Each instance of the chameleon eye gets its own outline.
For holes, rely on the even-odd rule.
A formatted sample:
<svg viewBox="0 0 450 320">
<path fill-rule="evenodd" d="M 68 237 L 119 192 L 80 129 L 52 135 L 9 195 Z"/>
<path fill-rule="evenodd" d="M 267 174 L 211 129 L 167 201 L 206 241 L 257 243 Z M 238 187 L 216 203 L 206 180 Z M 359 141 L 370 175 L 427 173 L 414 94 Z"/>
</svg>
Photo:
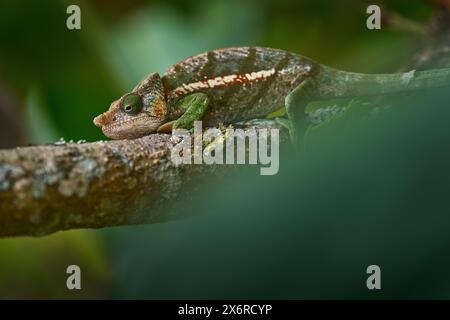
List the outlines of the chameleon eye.
<svg viewBox="0 0 450 320">
<path fill-rule="evenodd" d="M 125 97 L 122 104 L 122 110 L 126 113 L 130 115 L 135 115 L 141 111 L 143 106 L 143 104 L 140 96 L 136 94 L 132 94 Z"/>
</svg>

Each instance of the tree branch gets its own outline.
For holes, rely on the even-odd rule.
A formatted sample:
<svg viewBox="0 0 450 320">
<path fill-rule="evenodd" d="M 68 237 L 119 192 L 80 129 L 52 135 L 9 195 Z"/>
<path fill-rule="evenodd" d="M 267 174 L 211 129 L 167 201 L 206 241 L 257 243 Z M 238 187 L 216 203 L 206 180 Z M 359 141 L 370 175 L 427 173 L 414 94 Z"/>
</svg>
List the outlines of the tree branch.
<svg viewBox="0 0 450 320">
<path fill-rule="evenodd" d="M 46 235 L 56 231 L 77 228 L 98 228 L 111 226 L 158 222 L 179 218 L 168 215 L 170 205 L 180 197 L 187 188 L 188 183 L 199 184 L 202 178 L 217 176 L 218 172 L 226 173 L 238 166 L 185 165 L 175 166 L 170 159 L 171 136 L 164 134 L 154 134 L 139 139 L 86 143 L 69 143 L 26 147 L 0 151 L 0 237 L 26 235 L 37 236 Z M 241 128 L 280 128 L 280 140 L 287 140 L 287 132 L 274 121 L 265 120 L 257 123 L 251 122 L 244 124 Z"/>
</svg>

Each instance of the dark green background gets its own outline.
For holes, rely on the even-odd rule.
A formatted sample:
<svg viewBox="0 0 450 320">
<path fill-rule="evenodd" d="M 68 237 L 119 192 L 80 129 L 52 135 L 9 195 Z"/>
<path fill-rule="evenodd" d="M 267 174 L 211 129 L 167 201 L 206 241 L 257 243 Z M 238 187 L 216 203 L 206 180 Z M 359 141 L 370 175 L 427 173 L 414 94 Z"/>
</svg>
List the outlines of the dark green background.
<svg viewBox="0 0 450 320">
<path fill-rule="evenodd" d="M 62 232 L 40 239 L 23 238 L 0 240 L 0 298 L 398 298 L 446 298 L 450 297 L 448 215 L 449 168 L 449 97 L 445 90 L 436 90 L 376 102 L 380 107 L 389 106 L 388 111 L 375 116 L 358 104 L 343 116 L 322 126 L 309 135 L 307 148 L 297 156 L 287 153 L 280 154 L 280 174 L 270 177 L 259 176 L 257 168 L 248 168 L 224 181 L 212 181 L 201 194 L 192 194 L 192 201 L 178 204 L 176 210 L 200 213 L 197 218 L 154 225 Z M 52 142 L 60 138 L 93 140 L 104 139 L 99 129 L 93 126 L 92 117 L 108 108 L 109 103 L 131 88 L 147 73 L 163 70 L 184 57 L 213 48 L 243 45 L 271 46 L 303 54 L 330 66 L 358 72 L 395 72 L 402 69 L 428 39 L 422 34 L 387 26 L 377 32 L 366 29 L 366 1 L 289 1 L 285 0 L 271 1 L 135 1 L 1 1 L 0 6 L 0 127 L 12 129 L 0 131 L 2 147 Z M 435 7 L 428 1 L 383 1 L 387 9 L 420 25 L 427 25 Z M 80 264 L 83 277 L 82 291 L 70 292 L 65 288 L 65 267 L 70 264 Z M 69 32 L 65 25 L 67 5 L 77 3 L 82 9 L 82 30 Z M 365 286 L 367 265 L 378 264 L 382 272 L 382 291 L 369 291 Z"/>
</svg>

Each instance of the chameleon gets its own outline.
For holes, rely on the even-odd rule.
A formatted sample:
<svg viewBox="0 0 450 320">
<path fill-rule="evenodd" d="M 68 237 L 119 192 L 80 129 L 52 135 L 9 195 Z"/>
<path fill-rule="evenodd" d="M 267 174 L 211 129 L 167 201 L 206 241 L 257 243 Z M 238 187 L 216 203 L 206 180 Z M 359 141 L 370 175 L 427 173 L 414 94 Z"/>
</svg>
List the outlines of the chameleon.
<svg viewBox="0 0 450 320">
<path fill-rule="evenodd" d="M 125 94 L 111 104 L 108 110 L 94 118 L 94 124 L 102 128 L 102 132 L 111 139 L 133 139 L 157 132 L 170 132 L 174 129 L 180 128 L 191 129 L 195 121 L 201 120 L 204 126 L 214 126 L 265 117 L 285 106 L 287 118 L 277 118 L 280 124 L 288 128 L 292 139 L 297 139 L 304 134 L 308 126 L 306 107 L 309 102 L 329 99 L 370 96 L 410 91 L 420 89 L 450 85 L 450 69 L 440 69 L 388 74 L 366 74 L 343 71 L 326 66 L 301 55 L 277 49 L 261 47 L 233 47 L 205 52 L 187 58 L 173 65 L 161 76 L 157 73 L 150 73 L 131 91 Z"/>
</svg>

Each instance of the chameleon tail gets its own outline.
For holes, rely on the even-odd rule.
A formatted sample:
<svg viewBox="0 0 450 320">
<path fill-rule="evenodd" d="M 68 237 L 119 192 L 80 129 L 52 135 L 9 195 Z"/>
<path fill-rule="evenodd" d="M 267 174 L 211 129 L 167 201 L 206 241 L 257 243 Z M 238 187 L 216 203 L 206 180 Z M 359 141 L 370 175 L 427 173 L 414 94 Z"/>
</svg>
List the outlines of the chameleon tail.
<svg viewBox="0 0 450 320">
<path fill-rule="evenodd" d="M 315 78 L 317 91 L 313 94 L 320 99 L 355 97 L 371 96 L 398 93 L 444 86 L 450 86 L 450 68 L 438 69 L 422 71 L 412 71 L 404 73 L 384 74 L 367 74 L 348 72 L 338 70 L 323 66 L 321 66 Z"/>
<path fill-rule="evenodd" d="M 446 86 L 450 86 L 450 68 L 421 71 L 412 71 L 404 73 L 386 74 L 367 74 L 347 72 L 338 70 L 321 65 L 318 65 L 314 73 L 306 79 L 287 96 L 285 102 L 289 125 L 284 125 L 288 127 L 291 137 L 294 143 L 303 137 L 308 126 L 306 107 L 309 102 L 320 100 L 324 100 L 340 98 L 363 97 L 406 92 L 415 90 Z"/>
</svg>

